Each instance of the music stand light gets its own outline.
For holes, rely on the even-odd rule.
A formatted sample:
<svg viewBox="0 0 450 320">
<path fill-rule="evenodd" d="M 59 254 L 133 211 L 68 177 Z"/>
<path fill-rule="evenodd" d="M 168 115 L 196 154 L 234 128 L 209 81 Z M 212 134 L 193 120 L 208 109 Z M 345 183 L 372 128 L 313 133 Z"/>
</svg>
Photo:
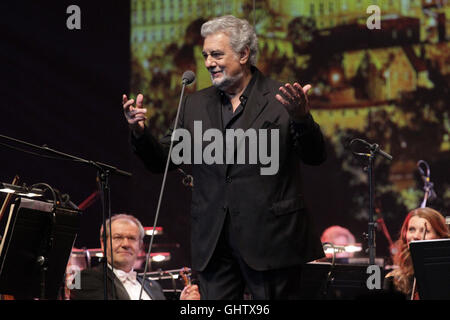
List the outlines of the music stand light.
<svg viewBox="0 0 450 320">
<path fill-rule="evenodd" d="M 362 251 L 362 245 L 360 244 L 339 245 L 335 245 L 330 243 L 324 243 L 323 246 L 324 251 L 326 254 L 341 253 L 353 253 Z"/>
<path fill-rule="evenodd" d="M 38 188 L 34 188 L 34 187 L 30 188 L 25 186 L 14 185 L 6 183 L 0 182 L 0 192 L 9 193 L 15 194 L 19 196 L 32 197 L 40 197 L 44 195 L 44 190 Z"/>
</svg>

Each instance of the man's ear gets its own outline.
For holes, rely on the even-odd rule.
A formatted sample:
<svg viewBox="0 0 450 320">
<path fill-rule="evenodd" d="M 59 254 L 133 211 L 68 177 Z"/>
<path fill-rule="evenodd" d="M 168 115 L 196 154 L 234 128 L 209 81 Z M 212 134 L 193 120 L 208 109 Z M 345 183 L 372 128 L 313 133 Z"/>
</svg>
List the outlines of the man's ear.
<svg viewBox="0 0 450 320">
<path fill-rule="evenodd" d="M 241 51 L 240 56 L 240 61 L 239 59 L 240 64 L 244 65 L 248 62 L 250 54 L 250 48 L 247 46 Z"/>
</svg>

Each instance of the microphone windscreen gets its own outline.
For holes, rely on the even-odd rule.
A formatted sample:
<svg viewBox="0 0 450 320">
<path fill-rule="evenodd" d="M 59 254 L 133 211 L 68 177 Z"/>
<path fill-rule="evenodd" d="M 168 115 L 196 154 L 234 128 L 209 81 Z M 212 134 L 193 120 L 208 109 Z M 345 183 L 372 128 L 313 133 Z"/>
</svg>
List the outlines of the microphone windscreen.
<svg viewBox="0 0 450 320">
<path fill-rule="evenodd" d="M 183 83 L 188 85 L 195 81 L 195 77 L 196 77 L 194 72 L 189 70 L 185 72 L 184 72 L 182 76 L 182 81 Z"/>
</svg>

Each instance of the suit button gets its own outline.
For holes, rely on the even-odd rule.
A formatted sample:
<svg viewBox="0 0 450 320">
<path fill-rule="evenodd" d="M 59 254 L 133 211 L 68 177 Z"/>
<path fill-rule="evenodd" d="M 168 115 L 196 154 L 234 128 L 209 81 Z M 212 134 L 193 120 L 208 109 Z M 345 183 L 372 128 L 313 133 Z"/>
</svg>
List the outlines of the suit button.
<svg viewBox="0 0 450 320">
<path fill-rule="evenodd" d="M 231 183 L 232 181 L 231 177 L 227 176 L 226 179 L 226 183 Z"/>
</svg>

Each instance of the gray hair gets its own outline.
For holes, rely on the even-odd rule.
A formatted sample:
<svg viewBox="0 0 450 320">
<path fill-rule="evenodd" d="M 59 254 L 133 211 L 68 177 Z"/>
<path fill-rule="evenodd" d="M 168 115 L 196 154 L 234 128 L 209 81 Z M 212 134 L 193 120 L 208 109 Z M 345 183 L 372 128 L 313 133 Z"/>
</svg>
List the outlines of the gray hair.
<svg viewBox="0 0 450 320">
<path fill-rule="evenodd" d="M 247 20 L 237 18 L 231 15 L 225 15 L 227 16 L 218 17 L 208 21 L 201 26 L 201 36 L 204 38 L 209 35 L 221 32 L 227 34 L 230 38 L 230 44 L 233 50 L 238 54 L 242 52 L 245 47 L 249 47 L 250 51 L 249 61 L 251 65 L 255 66 L 257 62 L 258 46 L 258 41 L 256 33 L 254 29 Z"/>
<path fill-rule="evenodd" d="M 109 237 L 110 227 L 110 223 L 114 222 L 116 220 L 127 220 L 135 224 L 139 229 L 139 240 L 142 241 L 144 237 L 145 233 L 145 232 L 144 228 L 139 220 L 135 217 L 131 215 L 125 214 L 116 214 L 111 217 L 111 222 L 109 218 L 106 221 L 106 236 Z M 103 224 L 100 229 L 100 240 L 103 241 Z"/>
</svg>

